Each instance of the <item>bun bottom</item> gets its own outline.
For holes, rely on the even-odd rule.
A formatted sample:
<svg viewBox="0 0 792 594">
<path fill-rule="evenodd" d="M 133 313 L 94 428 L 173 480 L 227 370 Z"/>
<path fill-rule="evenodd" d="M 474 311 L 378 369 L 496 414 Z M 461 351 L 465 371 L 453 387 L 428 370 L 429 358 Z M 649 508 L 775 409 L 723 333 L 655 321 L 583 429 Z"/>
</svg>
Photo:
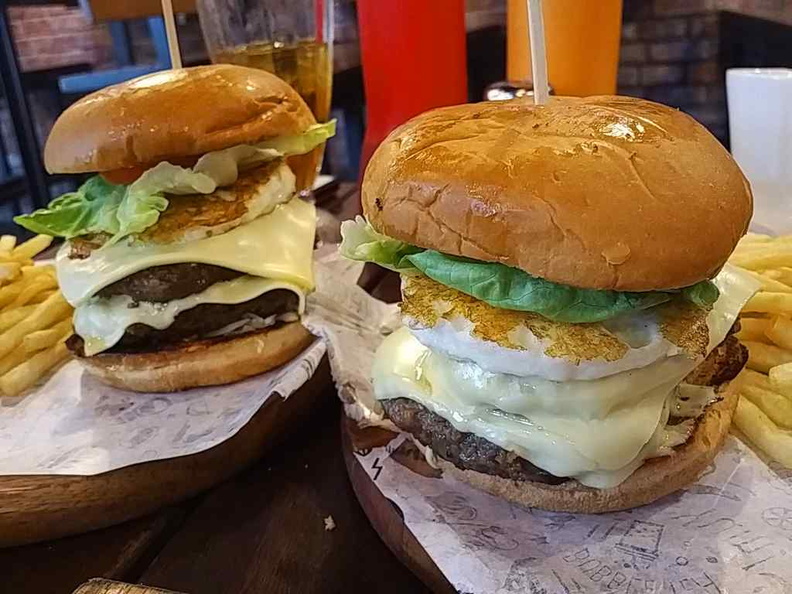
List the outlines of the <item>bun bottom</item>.
<svg viewBox="0 0 792 594">
<path fill-rule="evenodd" d="M 649 459 L 627 479 L 616 487 L 605 489 L 596 489 L 582 485 L 576 481 L 569 481 L 556 485 L 525 481 L 517 481 L 469 470 L 462 470 L 436 455 L 437 464 L 444 474 L 471 485 L 479 489 L 521 505 L 553 511 L 579 513 L 603 513 L 629 509 L 650 503 L 694 483 L 716 456 L 728 434 L 731 421 L 739 396 L 734 382 L 720 386 L 719 395 L 723 398 L 707 408 L 687 442 L 675 449 L 673 455 Z"/>
<path fill-rule="evenodd" d="M 290 361 L 309 346 L 315 338 L 298 321 L 236 337 L 196 341 L 179 348 L 143 353 L 104 353 L 89 357 L 79 356 L 79 361 L 87 371 L 105 383 L 118 388 L 140 392 L 173 392 L 198 387 L 229 384 L 273 369 Z"/>
</svg>

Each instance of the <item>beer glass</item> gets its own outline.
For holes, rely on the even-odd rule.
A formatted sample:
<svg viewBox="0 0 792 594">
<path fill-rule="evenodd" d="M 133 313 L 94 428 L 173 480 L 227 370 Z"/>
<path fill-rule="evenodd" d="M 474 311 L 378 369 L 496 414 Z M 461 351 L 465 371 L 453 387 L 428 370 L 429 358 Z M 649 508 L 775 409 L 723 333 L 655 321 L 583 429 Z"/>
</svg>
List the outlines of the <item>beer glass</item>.
<svg viewBox="0 0 792 594">
<path fill-rule="evenodd" d="M 332 62 L 334 11 L 334 0 L 198 0 L 197 4 L 201 27 L 211 60 L 215 63 L 230 63 L 265 70 L 273 73 L 285 81 L 297 91 L 311 109 L 318 122 L 326 122 L 329 117 L 333 71 Z M 323 146 L 310 155 L 316 162 L 314 178 L 321 164 Z M 314 180 L 297 180 L 300 187 L 310 187 Z"/>
</svg>

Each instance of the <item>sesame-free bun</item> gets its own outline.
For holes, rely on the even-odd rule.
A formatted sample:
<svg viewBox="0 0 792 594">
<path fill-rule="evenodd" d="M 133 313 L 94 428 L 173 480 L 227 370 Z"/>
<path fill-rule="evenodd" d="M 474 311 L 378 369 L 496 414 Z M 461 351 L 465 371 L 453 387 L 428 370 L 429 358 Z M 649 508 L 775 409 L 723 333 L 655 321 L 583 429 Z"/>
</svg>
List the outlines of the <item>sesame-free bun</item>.
<svg viewBox="0 0 792 594">
<path fill-rule="evenodd" d="M 309 108 L 295 90 L 277 76 L 262 70 L 226 64 L 160 71 L 103 89 L 85 97 L 68 108 L 57 120 L 49 136 L 44 153 L 46 168 L 51 173 L 99 172 L 153 164 L 172 158 L 196 156 L 240 144 L 252 144 L 271 137 L 301 133 L 316 122 Z M 301 159 L 315 168 L 310 154 Z"/>
<path fill-rule="evenodd" d="M 269 371 L 290 361 L 307 348 L 316 339 L 298 322 L 291 322 L 280 326 L 234 337 L 193 341 L 181 347 L 141 353 L 103 353 L 87 357 L 78 352 L 74 353 L 87 371 L 105 383 L 118 388 L 140 392 L 173 392 L 197 387 L 228 384 Z"/>
<path fill-rule="evenodd" d="M 363 209 L 369 221 L 380 232 L 408 243 L 449 254 L 506 264 L 551 281 L 583 288 L 643 291 L 684 287 L 715 276 L 747 229 L 752 211 L 752 197 L 747 181 L 730 155 L 705 128 L 687 115 L 669 107 L 629 97 L 602 96 L 585 98 L 552 98 L 547 105 L 537 106 L 525 100 L 471 104 L 433 110 L 414 118 L 389 135 L 370 159 L 362 185 Z"/>
<path fill-rule="evenodd" d="M 578 513 L 602 513 L 628 509 L 650 503 L 694 483 L 710 464 L 718 453 L 728 433 L 734 411 L 739 397 L 736 382 L 731 382 L 720 393 L 722 400 L 709 406 L 698 421 L 695 431 L 685 444 L 674 449 L 673 455 L 649 459 L 622 483 L 613 488 L 599 489 L 584 486 L 573 480 L 556 485 L 525 481 L 516 481 L 474 471 L 459 469 L 451 463 L 437 456 L 436 460 L 441 470 L 453 477 L 492 494 L 522 505 L 555 511 Z"/>
</svg>

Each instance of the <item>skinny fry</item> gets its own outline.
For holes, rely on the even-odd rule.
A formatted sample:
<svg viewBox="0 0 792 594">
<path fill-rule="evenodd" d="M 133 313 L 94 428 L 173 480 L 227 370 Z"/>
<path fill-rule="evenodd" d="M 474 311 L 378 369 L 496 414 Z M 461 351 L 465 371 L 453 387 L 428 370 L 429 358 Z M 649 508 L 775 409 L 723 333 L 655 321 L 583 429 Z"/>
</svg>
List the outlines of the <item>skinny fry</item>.
<svg viewBox="0 0 792 594">
<path fill-rule="evenodd" d="M 743 341 L 748 340 L 769 343 L 769 338 L 765 335 L 765 331 L 771 327 L 771 320 L 764 318 L 742 318 L 740 321 L 740 330 L 737 334 L 738 339 Z"/>
<path fill-rule="evenodd" d="M 749 351 L 749 356 L 747 364 L 747 368 L 766 373 L 772 368 L 778 365 L 792 362 L 792 352 L 773 345 L 769 345 L 752 341 L 742 341 Z"/>
<path fill-rule="evenodd" d="M 42 376 L 68 357 L 68 349 L 62 341 L 52 347 L 40 352 L 17 366 L 0 377 L 0 391 L 7 396 L 16 396 L 36 384 Z"/>
<path fill-rule="evenodd" d="M 58 291 L 36 307 L 30 315 L 8 330 L 0 335 L 0 357 L 3 357 L 21 344 L 24 336 L 37 330 L 43 329 L 62 319 L 71 313 L 71 308 Z"/>
<path fill-rule="evenodd" d="M 18 261 L 27 260 L 31 259 L 37 255 L 51 244 L 53 240 L 53 238 L 47 235 L 38 235 L 14 248 L 11 254 L 14 259 Z"/>
<path fill-rule="evenodd" d="M 71 316 L 50 328 L 33 332 L 24 337 L 22 344 L 23 348 L 27 353 L 31 353 L 45 349 L 54 346 L 57 342 L 65 337 L 67 338 L 71 333 L 72 323 Z"/>
<path fill-rule="evenodd" d="M 788 293 L 764 292 L 760 292 L 753 296 L 743 308 L 743 312 L 756 312 L 780 314 L 786 312 L 792 312 L 792 294 Z"/>
<path fill-rule="evenodd" d="M 0 238 L 0 253 L 9 254 L 12 252 L 16 245 L 17 240 L 15 236 L 11 235 L 3 235 Z"/>
<path fill-rule="evenodd" d="M 792 468 L 792 431 L 779 429 L 776 425 L 762 410 L 747 398 L 741 398 L 738 403 L 734 418 L 736 426 L 757 446 L 786 467 Z"/>
<path fill-rule="evenodd" d="M 776 366 L 769 370 L 769 382 L 773 389 L 792 398 L 792 364 L 784 364 L 782 365 Z"/>
</svg>

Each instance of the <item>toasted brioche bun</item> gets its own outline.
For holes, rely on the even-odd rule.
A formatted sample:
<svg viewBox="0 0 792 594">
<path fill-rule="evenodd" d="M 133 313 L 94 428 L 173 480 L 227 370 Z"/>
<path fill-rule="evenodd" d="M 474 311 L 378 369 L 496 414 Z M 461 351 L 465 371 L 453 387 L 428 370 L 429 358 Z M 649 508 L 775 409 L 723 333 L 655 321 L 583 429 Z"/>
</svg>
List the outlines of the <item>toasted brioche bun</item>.
<svg viewBox="0 0 792 594">
<path fill-rule="evenodd" d="M 226 64 L 161 71 L 108 87 L 85 97 L 68 108 L 57 120 L 49 136 L 44 153 L 46 168 L 51 173 L 100 172 L 151 164 L 177 157 L 195 156 L 241 144 L 252 144 L 267 138 L 301 133 L 316 122 L 309 108 L 295 90 L 277 76 L 261 70 Z M 305 167 L 315 166 L 309 156 L 295 161 Z"/>
<path fill-rule="evenodd" d="M 708 131 L 688 115 L 668 107 L 635 98 L 602 96 L 585 98 L 554 98 L 544 107 L 520 100 L 463 105 L 433 110 L 412 119 L 389 135 L 370 159 L 362 185 L 363 210 L 376 230 L 405 242 L 449 254 L 506 264 L 551 281 L 584 288 L 643 291 L 684 287 L 715 276 L 747 229 L 753 208 L 749 184 L 730 155 Z"/>
<path fill-rule="evenodd" d="M 649 459 L 627 479 L 616 487 L 607 489 L 596 489 L 584 486 L 574 480 L 555 485 L 524 481 L 520 482 L 469 470 L 460 470 L 451 463 L 436 456 L 437 462 L 441 470 L 456 479 L 497 496 L 522 505 L 554 511 L 578 513 L 602 513 L 628 509 L 647 504 L 694 483 L 716 456 L 726 437 L 739 396 L 735 383 L 723 386 L 720 394 L 723 399 L 709 406 L 698 422 L 693 434 L 685 444 L 675 449 L 673 455 Z"/>
<path fill-rule="evenodd" d="M 298 322 L 292 322 L 281 326 L 231 338 L 196 341 L 179 348 L 146 353 L 128 354 L 104 353 L 89 357 L 78 355 L 78 359 L 87 371 L 105 383 L 118 388 L 141 392 L 173 392 L 203 386 L 224 385 L 266 372 L 290 361 L 310 345 L 315 338 Z"/>
</svg>

